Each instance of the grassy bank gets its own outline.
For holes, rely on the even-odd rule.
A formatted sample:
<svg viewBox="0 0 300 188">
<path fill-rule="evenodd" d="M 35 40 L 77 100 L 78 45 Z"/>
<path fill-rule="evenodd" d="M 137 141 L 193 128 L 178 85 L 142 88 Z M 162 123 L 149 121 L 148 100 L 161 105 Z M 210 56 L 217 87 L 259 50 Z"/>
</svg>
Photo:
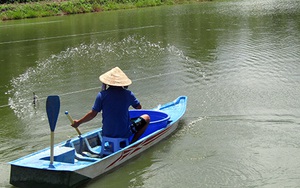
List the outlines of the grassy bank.
<svg viewBox="0 0 300 188">
<path fill-rule="evenodd" d="M 209 1 L 207 0 L 70 0 L 66 1 L 55 0 L 53 1 L 43 1 L 28 3 L 2 4 L 0 6 L 0 20 L 4 21 L 5 20 L 32 18 L 43 17 L 64 15 L 85 13 L 105 11 L 123 9 L 130 9 L 134 8 L 155 6 L 166 5 L 195 2 L 202 1 Z"/>
</svg>

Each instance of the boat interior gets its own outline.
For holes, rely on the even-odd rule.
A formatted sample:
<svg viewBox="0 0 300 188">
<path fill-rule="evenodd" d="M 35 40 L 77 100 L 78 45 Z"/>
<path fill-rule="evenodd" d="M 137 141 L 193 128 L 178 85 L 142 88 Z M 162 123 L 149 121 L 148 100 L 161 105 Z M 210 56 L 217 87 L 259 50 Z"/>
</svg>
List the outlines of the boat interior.
<svg viewBox="0 0 300 188">
<path fill-rule="evenodd" d="M 55 149 L 57 154 L 55 154 L 55 160 L 59 160 L 62 162 L 72 162 L 76 160 L 94 162 L 101 160 L 101 158 L 108 156 L 113 153 L 128 146 L 132 137 L 127 139 L 123 138 L 114 138 L 102 137 L 101 132 L 102 134 L 102 129 L 100 128 L 86 134 L 81 135 L 75 138 L 67 140 L 66 142 Z M 150 117 L 151 121 L 143 135 L 139 138 L 141 139 L 159 130 L 164 128 L 168 125 L 170 117 L 169 115 L 163 112 L 151 110 L 130 110 L 130 117 L 138 117 L 146 112 Z M 72 155 L 74 159 L 72 161 Z M 73 151 L 68 151 L 73 149 Z"/>
</svg>

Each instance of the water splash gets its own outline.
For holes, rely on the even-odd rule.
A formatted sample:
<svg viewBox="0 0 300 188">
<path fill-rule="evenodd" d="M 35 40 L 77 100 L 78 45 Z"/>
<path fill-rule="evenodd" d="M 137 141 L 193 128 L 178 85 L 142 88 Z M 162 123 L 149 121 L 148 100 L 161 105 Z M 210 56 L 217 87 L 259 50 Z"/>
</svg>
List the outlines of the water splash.
<svg viewBox="0 0 300 188">
<path fill-rule="evenodd" d="M 153 62 L 160 62 L 165 61 L 166 56 L 171 59 L 175 56 L 181 61 L 187 61 L 188 57 L 184 56 L 183 52 L 174 46 L 168 45 L 164 47 L 160 42 L 154 43 L 149 41 L 144 37 L 133 35 L 125 38 L 119 41 L 108 40 L 99 42 L 95 41 L 89 44 L 80 44 L 79 46 L 68 48 L 58 54 L 52 54 L 49 58 L 37 61 L 37 66 L 28 68 L 26 72 L 11 80 L 12 89 L 7 92 L 9 99 L 9 106 L 19 118 L 31 118 L 38 114 L 44 113 L 44 101 L 46 97 L 51 94 L 68 95 L 100 89 L 98 79 L 94 79 L 101 73 L 114 66 L 124 67 L 131 70 L 136 71 L 136 69 L 145 69 L 145 63 L 147 68 L 151 69 Z M 34 100 L 33 91 L 38 97 L 38 104 L 33 105 Z M 156 77 L 147 75 L 141 78 L 147 78 Z M 88 89 L 79 90 L 76 88 L 85 88 L 89 85 Z M 183 70 L 173 70 L 174 73 Z M 135 69 L 131 69 L 132 65 Z M 168 74 L 173 73 L 168 71 Z M 132 79 L 139 80 L 140 78 Z M 143 61 L 142 65 L 139 63 Z"/>
</svg>

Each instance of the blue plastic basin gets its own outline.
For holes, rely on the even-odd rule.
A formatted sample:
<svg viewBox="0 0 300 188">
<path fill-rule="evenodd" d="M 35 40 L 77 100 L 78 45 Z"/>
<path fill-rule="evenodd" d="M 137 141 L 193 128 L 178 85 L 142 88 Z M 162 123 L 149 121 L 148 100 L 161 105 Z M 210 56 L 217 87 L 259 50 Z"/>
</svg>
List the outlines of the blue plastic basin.
<svg viewBox="0 0 300 188">
<path fill-rule="evenodd" d="M 166 127 L 170 118 L 171 117 L 167 114 L 163 112 L 151 110 L 130 110 L 129 113 L 131 118 L 135 118 L 140 116 L 144 114 L 148 114 L 150 117 L 150 123 L 147 128 L 143 135 L 142 134 L 141 138 L 146 136 L 158 130 Z"/>
</svg>

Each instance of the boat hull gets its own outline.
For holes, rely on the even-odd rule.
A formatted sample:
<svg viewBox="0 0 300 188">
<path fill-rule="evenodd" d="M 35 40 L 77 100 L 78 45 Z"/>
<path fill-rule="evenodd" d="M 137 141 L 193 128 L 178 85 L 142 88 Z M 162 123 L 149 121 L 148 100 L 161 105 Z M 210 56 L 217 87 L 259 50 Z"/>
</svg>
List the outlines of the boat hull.
<svg viewBox="0 0 300 188">
<path fill-rule="evenodd" d="M 13 174 L 11 174 L 10 183 L 15 186 L 17 187 L 28 188 L 39 188 L 43 187 L 44 188 L 69 188 L 76 187 L 87 182 L 92 179 L 75 172 L 67 171 L 54 171 L 43 169 L 31 168 L 13 165 L 11 165 L 11 172 L 13 172 Z"/>
<path fill-rule="evenodd" d="M 94 152 L 93 148 L 100 148 L 97 146 L 101 140 L 101 128 L 82 135 L 81 137 L 75 138 L 59 144 L 54 147 L 54 153 L 55 153 L 53 166 L 49 165 L 49 148 L 37 152 L 11 162 L 11 172 L 10 183 L 17 187 L 63 187 L 76 187 L 117 168 L 117 167 L 141 153 L 170 135 L 177 129 L 178 125 L 177 121 L 181 118 L 185 111 L 186 107 L 187 97 L 181 96 L 174 101 L 161 106 L 155 110 L 163 112 L 169 115 L 167 126 L 151 132 L 147 135 L 143 135 L 143 137 L 134 143 L 110 155 L 101 158 L 88 156 L 84 155 L 84 151 Z"/>
</svg>

